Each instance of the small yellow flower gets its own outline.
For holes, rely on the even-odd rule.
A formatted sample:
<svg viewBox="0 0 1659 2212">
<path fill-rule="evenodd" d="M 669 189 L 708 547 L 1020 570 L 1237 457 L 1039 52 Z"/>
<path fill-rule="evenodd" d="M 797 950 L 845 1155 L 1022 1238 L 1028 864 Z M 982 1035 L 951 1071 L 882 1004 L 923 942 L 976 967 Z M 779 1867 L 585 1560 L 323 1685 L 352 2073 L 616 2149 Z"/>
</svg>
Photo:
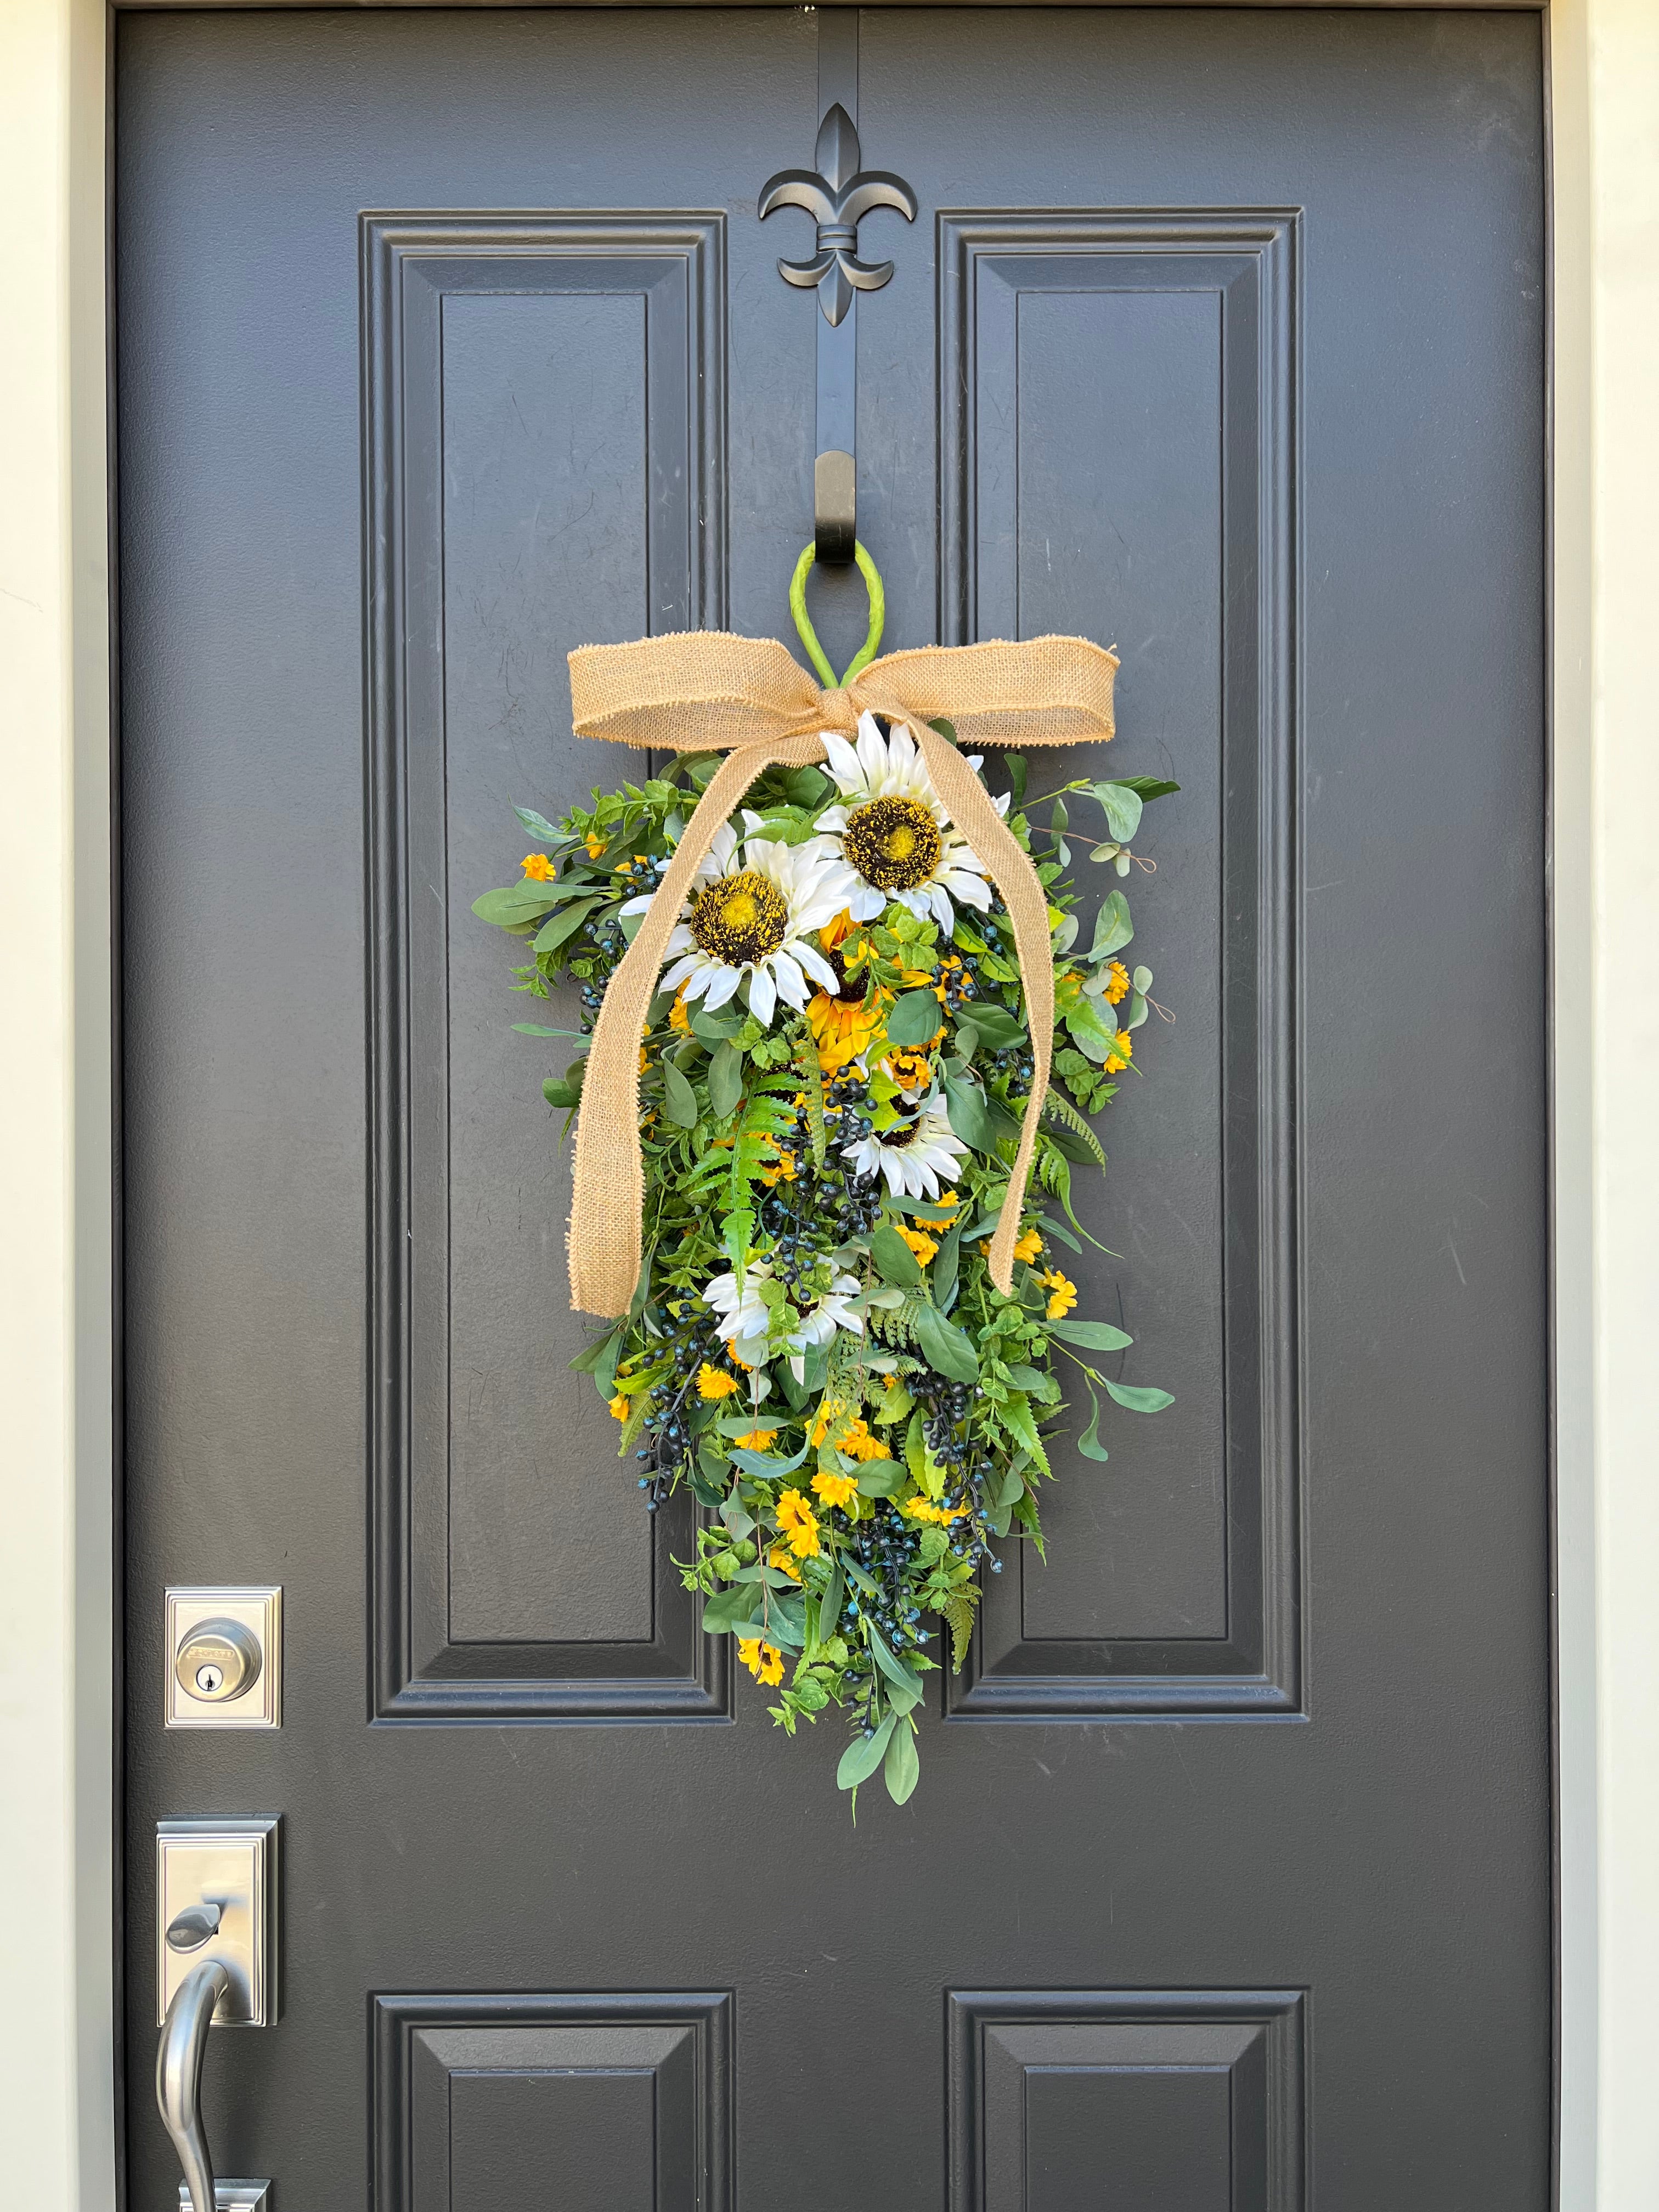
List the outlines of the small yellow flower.
<svg viewBox="0 0 1659 2212">
<path fill-rule="evenodd" d="M 850 1432 L 838 1448 L 848 1455 L 863 1462 L 888 1457 L 887 1448 L 884 1442 L 872 1435 L 865 1420 L 861 1417 L 855 1421 Z"/>
<path fill-rule="evenodd" d="M 739 1638 L 738 1653 L 740 1660 L 758 1682 L 769 1686 L 780 1684 L 782 1675 L 782 1659 L 781 1650 L 760 1638 Z"/>
<path fill-rule="evenodd" d="M 626 1420 L 629 1409 L 629 1401 L 626 1395 L 619 1393 L 609 1401 L 608 1409 L 613 1418 L 620 1421 Z"/>
<path fill-rule="evenodd" d="M 668 1018 L 670 1029 L 688 1036 L 692 1034 L 685 1002 L 685 988 L 683 985 L 677 994 Z"/>
<path fill-rule="evenodd" d="M 732 1376 L 705 1362 L 701 1366 L 697 1380 L 699 1396 L 706 1401 L 719 1401 L 734 1394 L 739 1386 Z"/>
<path fill-rule="evenodd" d="M 874 1003 L 830 996 L 819 990 L 810 1001 L 806 1010 L 807 1024 L 818 1050 L 821 1073 L 831 1076 L 865 1052 L 879 1030 L 888 994 L 878 992 Z"/>
<path fill-rule="evenodd" d="M 1108 1053 L 1104 1064 L 1107 1073 L 1117 1073 L 1129 1064 L 1132 1057 L 1133 1042 L 1130 1033 L 1123 1029 L 1116 1032 L 1114 1046 Z"/>
<path fill-rule="evenodd" d="M 553 879 L 556 872 L 554 862 L 546 854 L 534 853 L 525 856 L 521 864 L 525 878 L 530 880 L 546 882 Z"/>
<path fill-rule="evenodd" d="M 780 1529 L 787 1537 L 790 1550 L 799 1560 L 818 1555 L 821 1549 L 817 1521 L 810 1503 L 799 1491 L 792 1487 L 785 1491 L 777 1502 L 776 1512 Z"/>
<path fill-rule="evenodd" d="M 801 1570 L 786 1547 L 781 1543 L 773 1547 L 769 1554 L 769 1565 L 799 1583 L 801 1579 Z"/>
<path fill-rule="evenodd" d="M 757 1428 L 736 1438 L 735 1443 L 742 1448 L 760 1451 L 769 1449 L 779 1432 L 776 1428 Z"/>
<path fill-rule="evenodd" d="M 1107 1003 L 1115 1006 L 1127 994 L 1131 988 L 1130 975 L 1125 965 L 1115 958 L 1110 961 L 1108 970 L 1108 979 L 1103 994 Z"/>
<path fill-rule="evenodd" d="M 953 1191 L 941 1195 L 936 1203 L 940 1209 L 948 1210 L 956 1206 L 959 1202 L 959 1195 Z"/>
<path fill-rule="evenodd" d="M 641 1042 L 639 1051 L 639 1072 L 642 1074 L 647 1071 L 649 1065 L 649 1053 L 647 1048 Z"/>
<path fill-rule="evenodd" d="M 902 1510 L 915 1519 L 948 1528 L 957 1518 L 964 1517 L 965 1508 L 939 1505 L 924 1496 L 918 1496 L 904 1502 Z"/>
<path fill-rule="evenodd" d="M 838 1474 L 821 1472 L 813 1478 L 811 1488 L 828 1507 L 844 1509 L 857 1494 L 857 1483 L 855 1478 Z"/>
<path fill-rule="evenodd" d="M 896 1225 L 898 1235 L 912 1251 L 920 1265 L 926 1267 L 940 1249 L 938 1242 L 922 1231 L 901 1223 Z"/>
<path fill-rule="evenodd" d="M 1075 1306 L 1078 1294 L 1076 1285 L 1060 1271 L 1051 1271 L 1044 1273 L 1039 1279 L 1051 1292 L 1047 1307 L 1047 1317 L 1051 1320 L 1061 1318 Z"/>
<path fill-rule="evenodd" d="M 887 1073 L 905 1092 L 920 1091 L 931 1084 L 933 1072 L 931 1060 L 926 1052 L 907 1048 L 896 1048 L 884 1056 L 883 1065 Z"/>
<path fill-rule="evenodd" d="M 809 1430 L 808 1443 L 814 1449 L 823 1443 L 830 1428 L 848 1409 L 841 1399 L 827 1397 L 821 1401 L 816 1419 Z"/>
<path fill-rule="evenodd" d="M 761 1170 L 761 1181 L 769 1188 L 775 1188 L 781 1182 L 793 1182 L 796 1178 L 796 1169 L 794 1155 L 786 1149 L 778 1148 L 778 1158 L 774 1166 Z"/>
<path fill-rule="evenodd" d="M 607 840 L 594 829 L 585 834 L 585 842 L 589 857 L 595 860 L 601 857 L 606 848 Z"/>
<path fill-rule="evenodd" d="M 1020 1236 L 1014 1247 L 1014 1256 L 1016 1260 L 1030 1263 L 1034 1262 L 1042 1251 L 1042 1241 L 1037 1230 L 1031 1226 Z"/>
</svg>

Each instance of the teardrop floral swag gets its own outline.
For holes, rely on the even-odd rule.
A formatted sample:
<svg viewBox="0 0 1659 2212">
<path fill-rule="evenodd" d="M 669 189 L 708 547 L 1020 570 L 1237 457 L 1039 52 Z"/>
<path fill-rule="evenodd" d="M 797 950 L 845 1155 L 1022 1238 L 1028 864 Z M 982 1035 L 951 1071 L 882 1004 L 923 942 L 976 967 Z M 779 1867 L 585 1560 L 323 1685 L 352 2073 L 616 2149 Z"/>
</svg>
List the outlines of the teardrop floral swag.
<svg viewBox="0 0 1659 2212">
<path fill-rule="evenodd" d="M 1106 1165 L 1091 1121 L 1138 1066 L 1134 1035 L 1153 1007 L 1151 970 L 1118 957 L 1133 934 L 1125 893 L 1113 886 L 1081 951 L 1066 802 L 1081 798 L 1105 817 L 1089 856 L 1127 878 L 1144 804 L 1179 787 L 1148 777 L 1069 783 L 1046 797 L 1048 831 L 1033 830 L 1023 756 L 1006 756 L 1012 789 L 996 802 L 1048 893 L 1060 1048 L 1034 1175 L 1022 1205 L 1012 1296 L 996 1291 L 985 1257 L 1001 1213 L 1033 1063 L 1008 918 L 979 860 L 952 825 L 908 732 L 864 714 L 854 744 L 825 732 L 826 769 L 774 767 L 716 838 L 673 932 L 641 1050 L 647 1255 L 631 1311 L 577 1358 L 617 1420 L 649 1512 L 684 1484 L 704 1510 L 684 1583 L 702 1593 L 704 1631 L 735 1636 L 741 1664 L 780 1697 L 769 1713 L 787 1730 L 836 1705 L 852 1726 L 836 1781 L 852 1791 L 878 1771 L 899 1804 L 917 1782 L 916 1714 L 939 1623 L 961 1668 L 995 1543 L 1016 1532 L 1044 1553 L 1038 1501 L 1066 1373 L 1090 1404 L 1078 1451 L 1103 1462 L 1099 1393 L 1133 1413 L 1161 1411 L 1170 1394 L 1115 1379 L 1093 1363 L 1133 1341 L 1113 1324 L 1080 1317 L 1067 1264 L 1087 1235 L 1072 1206 L 1073 1165 Z M 534 1037 L 583 1037 L 719 756 L 704 752 L 550 823 L 531 809 L 514 809 L 535 844 L 519 882 L 477 900 L 478 916 L 533 943 L 514 988 L 539 1000 L 566 978 L 580 987 L 582 1030 L 515 1024 Z M 580 1056 L 543 1093 L 574 1115 L 586 1062 Z"/>
</svg>

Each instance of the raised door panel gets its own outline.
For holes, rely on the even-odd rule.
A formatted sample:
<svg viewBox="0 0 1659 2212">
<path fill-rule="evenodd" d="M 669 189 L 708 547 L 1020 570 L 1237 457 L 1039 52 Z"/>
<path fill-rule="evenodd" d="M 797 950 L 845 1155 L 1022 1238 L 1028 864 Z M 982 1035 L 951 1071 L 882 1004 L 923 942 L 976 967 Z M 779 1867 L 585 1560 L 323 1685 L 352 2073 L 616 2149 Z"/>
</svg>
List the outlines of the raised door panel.
<svg viewBox="0 0 1659 2212">
<path fill-rule="evenodd" d="M 951 2212 L 1074 2212 L 1084 2204 L 1125 2208 L 1123 2212 L 1299 2212 L 1304 2201 L 1303 1999 L 1297 1992 L 1079 1991 L 953 1992 L 947 2002 L 951 2043 Z"/>
<path fill-rule="evenodd" d="M 376 1693 L 380 1714 L 713 1718 L 726 1710 L 722 1647 L 703 1638 L 668 1555 L 690 1542 L 683 1501 L 651 1521 L 630 1507 L 631 1473 L 589 1381 L 568 1365 L 587 1340 L 564 1290 L 569 1157 L 550 1117 L 529 1107 L 545 1047 L 513 1031 L 502 939 L 471 918 L 471 898 L 503 873 L 501 827 L 512 807 L 631 772 L 625 749 L 582 746 L 571 735 L 566 653 L 582 642 L 719 623 L 723 605 L 723 219 L 678 213 L 659 216 L 366 216 L 362 225 L 369 556 L 375 1253 Z M 575 1031 L 579 1010 L 574 993 L 519 1001 L 524 1018 Z"/>
<path fill-rule="evenodd" d="M 1150 1024 L 1158 1098 L 1141 1098 L 1133 1069 L 1118 1080 L 1132 1094 L 1098 1121 L 1109 1171 L 1076 1177 L 1079 1219 L 1103 1247 L 1060 1257 L 1079 1281 L 1081 1309 L 1129 1329 L 1137 1348 L 1102 1364 L 1112 1380 L 1181 1378 L 1175 1407 L 1152 1421 L 1106 1423 L 1115 1456 L 1104 1470 L 1075 1449 L 1091 1406 L 1082 1377 L 1067 1370 L 1070 1427 L 1051 1452 L 1059 1483 L 1044 1501 L 1050 1564 L 1020 1543 L 988 1589 L 971 1665 L 949 1709 L 963 1719 L 1182 1712 L 1294 1714 L 1301 1706 L 1298 1624 L 1293 903 L 1296 219 L 1276 210 L 1174 213 L 961 211 L 939 216 L 941 627 L 954 640 L 1060 632 L 1116 640 L 1123 726 L 1136 736 L 1133 764 L 1104 746 L 1040 759 L 1041 792 L 1073 778 L 1175 769 L 1183 791 L 1156 820 L 1156 882 L 1137 870 L 1126 888 L 1148 940 L 1125 949 L 1126 963 L 1156 959 L 1152 999 L 1174 1000 L 1179 1017 Z M 1086 868 L 1085 938 L 1110 872 Z"/>
</svg>

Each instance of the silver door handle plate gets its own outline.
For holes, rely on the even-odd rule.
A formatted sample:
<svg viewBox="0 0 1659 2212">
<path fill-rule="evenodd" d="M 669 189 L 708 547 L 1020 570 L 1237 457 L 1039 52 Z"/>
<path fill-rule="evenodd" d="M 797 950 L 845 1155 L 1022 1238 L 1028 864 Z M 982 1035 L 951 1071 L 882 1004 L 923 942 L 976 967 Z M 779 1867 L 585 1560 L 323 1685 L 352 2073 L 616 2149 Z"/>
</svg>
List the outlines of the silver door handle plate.
<svg viewBox="0 0 1659 2212">
<path fill-rule="evenodd" d="M 222 1967 L 225 1978 L 211 2016 L 217 2025 L 262 2027 L 275 2022 L 279 2008 L 276 1929 L 278 1820 L 273 1817 L 206 1820 L 170 1820 L 158 1823 L 156 1962 L 158 2025 L 165 2023 L 173 1997 L 189 1978 L 208 1963 Z"/>
</svg>

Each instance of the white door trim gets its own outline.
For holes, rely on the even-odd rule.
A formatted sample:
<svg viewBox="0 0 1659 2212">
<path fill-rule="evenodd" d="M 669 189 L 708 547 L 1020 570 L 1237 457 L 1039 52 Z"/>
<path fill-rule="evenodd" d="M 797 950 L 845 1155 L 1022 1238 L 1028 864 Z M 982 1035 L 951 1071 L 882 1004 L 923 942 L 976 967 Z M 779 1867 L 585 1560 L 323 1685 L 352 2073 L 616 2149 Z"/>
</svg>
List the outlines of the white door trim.
<svg viewBox="0 0 1659 2212">
<path fill-rule="evenodd" d="M 113 1556 L 111 884 L 105 303 L 109 15 L 102 0 L 0 0 L 0 2134 L 9 2199 L 40 2212 L 113 2212 Z M 1548 20 L 1553 142 L 1554 1094 L 1562 2212 L 1650 2212 L 1659 2201 L 1659 2100 L 1651 2086 L 1651 1990 L 1659 1984 L 1659 719 L 1653 670 L 1659 479 L 1659 14 L 1655 0 L 1556 0 Z"/>
</svg>

